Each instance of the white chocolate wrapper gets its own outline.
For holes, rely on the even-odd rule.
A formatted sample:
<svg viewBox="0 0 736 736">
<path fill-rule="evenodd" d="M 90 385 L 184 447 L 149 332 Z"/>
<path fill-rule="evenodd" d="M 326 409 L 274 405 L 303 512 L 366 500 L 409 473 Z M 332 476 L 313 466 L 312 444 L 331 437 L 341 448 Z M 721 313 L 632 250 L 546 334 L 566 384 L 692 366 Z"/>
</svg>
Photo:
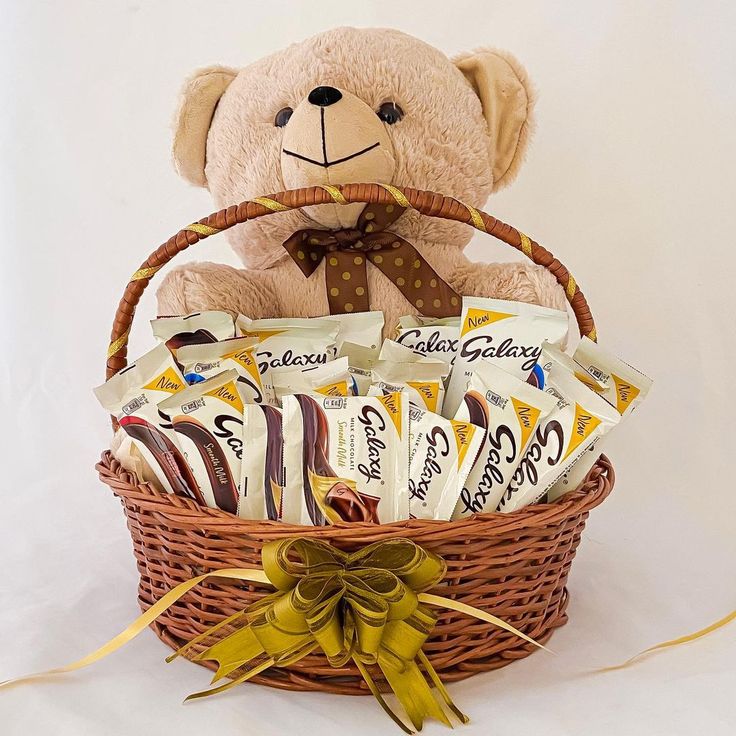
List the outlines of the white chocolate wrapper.
<svg viewBox="0 0 736 736">
<path fill-rule="evenodd" d="M 541 352 L 541 345 L 546 340 L 555 344 L 561 344 L 567 336 L 569 319 L 566 312 L 525 303 L 477 297 L 463 297 L 459 347 L 449 382 L 445 403 L 445 415 L 453 416 L 461 402 L 474 369 L 481 360 L 489 360 L 518 378 L 526 380 L 533 369 Z"/>
<path fill-rule="evenodd" d="M 449 367 L 440 361 L 407 363 L 396 363 L 382 360 L 375 363 L 372 372 L 372 384 L 368 391 L 368 396 L 378 396 L 399 391 L 405 391 L 411 404 L 436 413 L 442 413 L 445 392 L 444 385 L 444 378 L 447 374 Z"/>
<path fill-rule="evenodd" d="M 605 387 L 601 394 L 622 416 L 626 416 L 637 408 L 646 397 L 653 383 L 652 379 L 607 351 L 595 342 L 583 336 L 573 356 L 574 362 L 593 378 Z"/>
<path fill-rule="evenodd" d="M 574 376 L 595 393 L 603 394 L 606 385 L 586 372 L 575 362 L 571 356 L 564 352 L 557 346 L 545 341 L 542 345 L 541 353 L 534 368 L 526 382 L 544 391 L 548 376 L 553 365 L 558 365 Z"/>
<path fill-rule="evenodd" d="M 652 379 L 613 355 L 588 338 L 583 337 L 573 357 L 575 365 L 580 372 L 581 368 L 590 381 L 601 387 L 594 390 L 615 407 L 624 419 L 638 407 L 646 397 L 652 385 Z M 575 489 L 582 483 L 604 449 L 608 437 L 602 437 L 589 448 L 563 475 L 548 492 L 548 500 L 553 501 L 570 491 Z"/>
<path fill-rule="evenodd" d="M 243 416 L 243 448 L 241 468 L 240 487 L 241 496 L 238 506 L 238 517 L 257 520 L 279 520 L 283 490 L 281 485 L 283 444 L 282 433 L 282 418 L 280 409 L 267 405 L 245 404 Z"/>
<path fill-rule="evenodd" d="M 611 405 L 584 385 L 560 365 L 553 365 L 549 374 L 546 392 L 558 398 L 558 406 L 537 428 L 527 450 L 499 504 L 498 510 L 505 513 L 516 510 L 539 500 L 588 449 L 597 440 L 617 425 L 621 417 Z"/>
<path fill-rule="evenodd" d="M 547 492 L 547 501 L 551 503 L 567 493 L 578 488 L 583 482 L 603 451 L 608 435 L 593 441 L 573 464 L 567 468 L 563 474 Z"/>
<path fill-rule="evenodd" d="M 161 482 L 133 439 L 121 427 L 114 434 L 110 444 L 110 450 L 113 456 L 122 466 L 127 471 L 135 474 L 140 481 L 150 483 L 157 487 L 161 487 Z"/>
<path fill-rule="evenodd" d="M 182 346 L 177 352 L 177 360 L 183 368 L 183 374 L 189 384 L 194 384 L 212 377 L 226 370 L 236 370 L 239 391 L 245 403 L 266 403 L 266 396 L 256 357 L 257 339 L 240 337 L 212 343 Z"/>
<path fill-rule="evenodd" d="M 350 354 L 343 351 L 344 344 L 357 345 L 366 349 L 367 355 L 373 358 L 377 358 L 382 344 L 382 332 L 384 324 L 384 316 L 382 311 L 372 311 L 330 315 L 323 319 L 339 323 L 339 329 L 336 339 L 337 357 L 344 357 Z"/>
<path fill-rule="evenodd" d="M 237 371 L 230 370 L 188 387 L 159 404 L 159 410 L 169 418 L 190 468 L 201 489 L 207 506 L 237 514 L 242 495 L 240 486 L 243 445 L 243 417 L 244 405 L 237 387 Z"/>
<path fill-rule="evenodd" d="M 177 350 L 184 345 L 198 344 L 215 342 L 235 337 L 235 325 L 232 317 L 229 313 L 220 311 L 204 311 L 182 316 L 172 316 L 158 317 L 150 322 L 154 337 L 166 344 L 173 354 L 177 356 Z"/>
<path fill-rule="evenodd" d="M 158 410 L 158 403 L 184 389 L 186 383 L 170 351 L 164 344 L 160 344 L 112 377 L 104 384 L 94 389 L 94 394 L 102 406 L 117 419 L 121 427 L 130 437 L 146 463 L 154 473 L 159 485 L 164 491 L 191 498 L 202 503 L 204 498 L 183 456 L 174 432 Z"/>
<path fill-rule="evenodd" d="M 349 371 L 348 357 L 342 357 L 318 367 L 305 370 L 272 370 L 272 378 L 275 395 L 279 403 L 287 395 L 299 393 L 315 393 L 328 396 L 345 396 L 352 395 L 353 380 Z"/>
<path fill-rule="evenodd" d="M 387 339 L 383 344 L 379 360 L 372 364 L 372 383 L 367 395 L 379 395 L 401 390 L 408 392 L 411 403 L 436 413 L 442 413 L 445 391 L 444 379 L 449 375 L 450 367 L 446 362 L 421 356 L 409 348 Z"/>
<path fill-rule="evenodd" d="M 379 360 L 386 362 L 411 363 L 424 362 L 441 362 L 439 361 L 434 361 L 423 356 L 416 352 L 410 347 L 401 344 L 394 340 L 388 339 L 383 342 L 379 355 Z"/>
<path fill-rule="evenodd" d="M 300 394 L 283 397 L 284 475 L 283 520 L 290 523 L 321 526 L 344 521 L 382 523 L 408 518 L 408 454 L 409 435 L 408 402 L 401 392 L 379 397 L 327 397 Z"/>
<path fill-rule="evenodd" d="M 569 355 L 550 343 L 546 342 L 542 344 L 542 352 L 535 368 L 528 381 L 542 390 L 548 382 L 548 377 L 553 365 L 557 365 L 566 370 L 590 389 L 599 395 L 604 393 L 606 389 L 605 384 L 590 375 L 579 366 Z M 584 453 L 571 465 L 554 485 L 547 491 L 547 500 L 551 502 L 569 490 L 572 490 L 581 484 L 599 456 L 600 452 L 600 447 L 606 439 L 602 437 L 592 443 Z"/>
<path fill-rule="evenodd" d="M 447 419 L 438 414 L 412 406 L 409 412 L 410 423 L 409 474 L 409 504 L 410 518 L 449 520 L 457 503 L 461 488 L 474 462 L 483 439 L 484 430 L 470 423 Z"/>
<path fill-rule="evenodd" d="M 238 336 L 247 337 L 255 337 L 263 339 L 273 333 L 279 333 L 287 331 L 321 329 L 334 330 L 335 338 L 339 331 L 339 325 L 331 324 L 329 317 L 299 318 L 266 318 L 254 320 L 240 313 L 235 320 L 236 329 Z"/>
<path fill-rule="evenodd" d="M 415 316 L 401 317 L 397 327 L 395 341 L 403 346 L 411 348 L 413 352 L 428 358 L 440 360 L 452 366 L 458 350 L 460 329 L 460 319 L 456 317 L 437 319 Z"/>
<path fill-rule="evenodd" d="M 345 341 L 342 345 L 341 349 L 342 357 L 347 357 L 349 364 L 349 371 L 352 381 L 352 387 L 351 394 L 366 396 L 372 382 L 372 366 L 376 362 L 377 358 L 374 351 L 370 348 Z"/>
<path fill-rule="evenodd" d="M 319 318 L 288 318 L 251 320 L 239 314 L 236 324 L 242 336 L 257 338 L 256 354 L 267 403 L 277 404 L 271 373 L 274 370 L 296 369 L 303 370 L 323 365 L 336 357 L 336 339 L 340 326 L 337 322 Z"/>
<path fill-rule="evenodd" d="M 477 366 L 455 419 L 469 421 L 483 428 L 483 442 L 475 462 L 462 489 L 452 519 L 458 519 L 477 513 L 494 513 L 526 451 L 537 427 L 557 406 L 557 399 L 543 392 L 487 361 L 481 361 Z"/>
</svg>

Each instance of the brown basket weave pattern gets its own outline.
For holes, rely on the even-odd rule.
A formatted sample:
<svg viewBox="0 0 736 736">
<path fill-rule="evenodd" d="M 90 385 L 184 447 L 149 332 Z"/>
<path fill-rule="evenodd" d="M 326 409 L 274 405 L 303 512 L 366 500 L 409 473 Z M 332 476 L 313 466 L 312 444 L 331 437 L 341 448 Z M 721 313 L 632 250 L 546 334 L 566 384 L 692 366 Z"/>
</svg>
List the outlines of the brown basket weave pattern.
<svg viewBox="0 0 736 736">
<path fill-rule="evenodd" d="M 589 511 L 603 501 L 614 485 L 613 467 L 603 455 L 580 488 L 555 503 L 534 505 L 510 514 L 484 514 L 453 522 L 411 520 L 382 525 L 355 523 L 316 528 L 241 519 L 217 510 L 204 508 L 187 499 L 162 493 L 128 473 L 106 452 L 97 466 L 101 479 L 122 500 L 140 576 L 139 603 L 144 611 L 175 585 L 212 570 L 235 567 L 260 568 L 260 551 L 264 542 L 296 535 L 320 538 L 349 552 L 377 540 L 403 536 L 444 557 L 449 571 L 435 592 L 490 612 L 543 644 L 567 619 L 567 578 Z M 126 366 L 127 342 L 137 304 L 154 274 L 177 254 L 202 239 L 242 222 L 288 209 L 328 203 L 375 202 L 413 208 L 426 215 L 464 222 L 501 240 L 552 272 L 564 289 L 581 332 L 595 340 L 595 326 L 585 297 L 571 274 L 554 256 L 522 233 L 487 214 L 440 194 L 375 184 L 350 184 L 337 187 L 312 187 L 268 196 L 225 209 L 181 230 L 151 254 L 130 279 L 115 315 L 107 361 L 108 378 Z M 456 612 L 439 612 L 439 620 L 424 650 L 442 679 L 449 683 L 527 656 L 534 648 L 504 631 Z M 204 584 L 187 593 L 152 625 L 159 637 L 174 649 L 271 591 L 266 586 L 219 579 Z M 291 690 L 318 690 L 344 694 L 365 694 L 369 691 L 354 665 L 332 668 L 323 655 L 314 653 L 285 668 L 270 668 L 252 681 Z"/>
<path fill-rule="evenodd" d="M 533 506 L 511 514 L 487 514 L 456 522 L 404 521 L 379 526 L 359 523 L 317 528 L 243 520 L 215 509 L 203 509 L 188 499 L 160 493 L 148 484 L 141 484 L 106 452 L 97 467 L 101 478 L 123 502 L 140 575 L 139 602 L 144 611 L 175 585 L 211 570 L 233 567 L 259 568 L 261 546 L 268 541 L 296 535 L 321 538 L 349 552 L 371 542 L 397 536 L 406 537 L 444 557 L 449 568 L 444 582 L 434 592 L 492 612 L 543 644 L 555 629 L 566 622 L 566 581 L 589 511 L 603 501 L 615 483 L 611 463 L 603 455 L 583 486 L 555 504 Z M 454 612 L 444 612 L 424 649 L 443 681 L 450 682 L 502 666 L 530 654 L 534 648 L 508 633 Z M 270 591 L 261 585 L 219 580 L 204 584 L 188 593 L 158 620 L 153 627 L 160 638 L 174 649 Z M 313 654 L 284 669 L 270 668 L 253 681 L 293 690 L 320 690 L 346 694 L 369 693 L 355 666 L 334 669 L 322 655 Z"/>
</svg>

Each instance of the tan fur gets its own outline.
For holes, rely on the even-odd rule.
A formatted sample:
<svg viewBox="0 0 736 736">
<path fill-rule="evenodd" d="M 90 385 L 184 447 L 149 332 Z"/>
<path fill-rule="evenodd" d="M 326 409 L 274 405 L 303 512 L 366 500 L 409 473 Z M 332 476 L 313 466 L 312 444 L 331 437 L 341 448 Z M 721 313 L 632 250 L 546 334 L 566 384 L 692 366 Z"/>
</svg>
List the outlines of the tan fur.
<svg viewBox="0 0 736 736">
<path fill-rule="evenodd" d="M 187 81 L 175 122 L 175 134 L 172 149 L 173 160 L 178 173 L 190 183 L 205 187 L 207 183 L 205 175 L 207 134 L 211 124 L 215 108 L 222 95 L 237 74 L 237 70 L 219 66 L 200 69 Z"/>
<path fill-rule="evenodd" d="M 522 67 L 506 53 L 484 50 L 458 58 L 457 65 L 432 46 L 394 30 L 340 28 L 320 34 L 245 67 L 232 77 L 222 68 L 204 70 L 205 84 L 193 79 L 186 85 L 175 137 L 175 160 L 186 180 L 208 186 L 218 208 L 294 186 L 347 183 L 359 179 L 443 192 L 480 209 L 492 191 L 511 182 L 518 172 L 529 141 L 534 96 Z M 307 280 L 280 246 L 297 228 L 350 226 L 362 208 L 330 205 L 303 212 L 281 213 L 231 228 L 226 235 L 247 269 L 241 270 L 210 263 L 185 265 L 170 272 L 158 291 L 159 311 L 164 315 L 217 307 L 251 316 L 317 316 L 328 311 L 322 267 Z M 475 264 L 461 253 L 473 232 L 468 226 L 407 212 L 391 228 L 414 244 L 437 271 L 460 293 L 529 301 L 560 308 L 566 304 L 562 290 L 549 273 L 533 264 Z M 343 99 L 324 109 L 325 148 L 330 162 L 379 141 L 377 148 L 347 162 L 324 167 L 284 154 L 289 149 L 321 162 L 322 146 L 319 110 L 306 99 L 312 89 L 323 84 L 341 90 Z M 369 265 L 371 309 L 384 309 L 388 330 L 402 314 L 415 313 L 395 286 Z M 374 115 L 382 102 L 398 103 L 406 114 L 400 122 L 388 126 Z M 274 126 L 275 113 L 288 106 L 295 110 L 287 126 Z"/>
</svg>

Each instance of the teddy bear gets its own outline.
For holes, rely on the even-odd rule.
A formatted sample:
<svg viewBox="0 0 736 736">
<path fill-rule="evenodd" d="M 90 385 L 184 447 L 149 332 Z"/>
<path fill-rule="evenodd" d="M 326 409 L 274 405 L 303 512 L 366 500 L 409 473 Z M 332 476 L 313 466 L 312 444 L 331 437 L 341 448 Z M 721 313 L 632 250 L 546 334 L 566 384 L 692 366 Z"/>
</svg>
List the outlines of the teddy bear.
<svg viewBox="0 0 736 736">
<path fill-rule="evenodd" d="M 217 66 L 201 69 L 186 82 L 175 123 L 173 158 L 178 172 L 186 181 L 209 190 L 218 209 L 287 189 L 364 182 L 375 182 L 442 193 L 481 209 L 491 194 L 513 182 L 523 161 L 533 129 L 534 92 L 523 68 L 509 53 L 486 48 L 451 59 L 428 44 L 397 30 L 340 28 L 321 33 L 240 69 Z M 218 308 L 253 318 L 321 316 L 331 312 L 324 261 L 309 275 L 285 245 L 296 232 L 343 231 L 366 226 L 364 205 L 334 203 L 270 215 L 228 229 L 226 236 L 245 268 L 206 262 L 185 264 L 170 271 L 158 290 L 159 314 L 180 314 Z M 471 263 L 462 252 L 473 234 L 469 225 L 425 216 L 407 209 L 387 227 L 392 233 L 411 244 L 452 293 L 532 302 L 564 310 L 564 291 L 548 271 L 532 263 Z M 365 307 L 384 311 L 387 334 L 402 315 L 423 313 L 381 269 L 368 262 Z"/>
</svg>

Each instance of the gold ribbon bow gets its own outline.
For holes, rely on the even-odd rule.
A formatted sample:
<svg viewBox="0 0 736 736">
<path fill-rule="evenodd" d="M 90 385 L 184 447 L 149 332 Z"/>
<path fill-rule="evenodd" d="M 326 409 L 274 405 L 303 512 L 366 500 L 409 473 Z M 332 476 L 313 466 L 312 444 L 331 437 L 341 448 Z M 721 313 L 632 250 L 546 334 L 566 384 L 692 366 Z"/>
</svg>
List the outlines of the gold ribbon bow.
<svg viewBox="0 0 736 736">
<path fill-rule="evenodd" d="M 369 311 L 369 301 L 366 260 L 370 262 L 395 284 L 407 300 L 423 315 L 438 317 L 460 315 L 462 298 L 437 273 L 412 244 L 396 234 L 385 230 L 406 210 L 398 205 L 367 204 L 359 217 L 356 227 L 329 231 L 314 229 L 305 229 L 296 232 L 282 244 L 306 277 L 311 276 L 323 260 L 325 261 L 325 278 L 330 314 Z"/>
<path fill-rule="evenodd" d="M 199 642 L 214 642 L 192 660 L 216 660 L 220 666 L 212 682 L 228 676 L 231 682 L 190 696 L 187 700 L 217 693 L 244 681 L 273 665 L 287 666 L 320 647 L 336 668 L 352 659 L 386 713 L 407 733 L 413 733 L 386 704 L 367 668 L 377 664 L 417 730 L 421 729 L 426 716 L 451 724 L 420 669 L 420 664 L 448 707 L 463 724 L 469 721 L 453 702 L 421 648 L 437 619 L 425 605 L 436 605 L 471 616 L 504 629 L 541 648 L 547 648 L 492 614 L 451 599 L 423 592 L 441 580 L 446 570 L 445 561 L 408 540 L 400 538 L 377 542 L 349 555 L 318 540 L 290 538 L 265 544 L 262 551 L 263 569 L 229 568 L 206 573 L 179 584 L 164 595 L 117 636 L 83 658 L 61 667 L 1 682 L 0 689 L 41 678 L 78 670 L 102 659 L 136 637 L 191 589 L 211 577 L 273 584 L 277 591 L 217 624 L 168 657 L 169 662 Z M 694 641 L 736 620 L 736 610 L 702 630 L 647 648 L 620 665 L 597 670 L 601 672 L 625 668 L 645 654 Z"/>
<path fill-rule="evenodd" d="M 262 570 L 233 568 L 215 571 L 191 579 L 174 587 L 120 634 L 89 655 L 66 666 L 0 683 L 0 688 L 41 677 L 73 671 L 96 662 L 129 642 L 191 589 L 208 578 L 226 578 L 272 584 L 277 590 L 204 632 L 169 657 L 168 662 L 202 642 L 206 648 L 191 660 L 214 660 L 219 664 L 212 683 L 227 677 L 229 682 L 189 696 L 188 700 L 218 693 L 245 681 L 272 666 L 288 666 L 317 649 L 322 649 L 331 665 L 339 668 L 352 659 L 385 712 L 408 734 L 414 733 L 385 702 L 368 668 L 377 665 L 417 731 L 427 717 L 452 725 L 433 689 L 432 684 L 450 711 L 464 724 L 469 720 L 455 705 L 422 649 L 437 619 L 427 605 L 436 605 L 465 614 L 502 628 L 539 647 L 546 648 L 494 615 L 454 600 L 424 592 L 443 579 L 446 569 L 444 560 L 407 539 L 397 538 L 374 543 L 349 554 L 316 539 L 291 538 L 265 543 L 262 552 Z"/>
</svg>

